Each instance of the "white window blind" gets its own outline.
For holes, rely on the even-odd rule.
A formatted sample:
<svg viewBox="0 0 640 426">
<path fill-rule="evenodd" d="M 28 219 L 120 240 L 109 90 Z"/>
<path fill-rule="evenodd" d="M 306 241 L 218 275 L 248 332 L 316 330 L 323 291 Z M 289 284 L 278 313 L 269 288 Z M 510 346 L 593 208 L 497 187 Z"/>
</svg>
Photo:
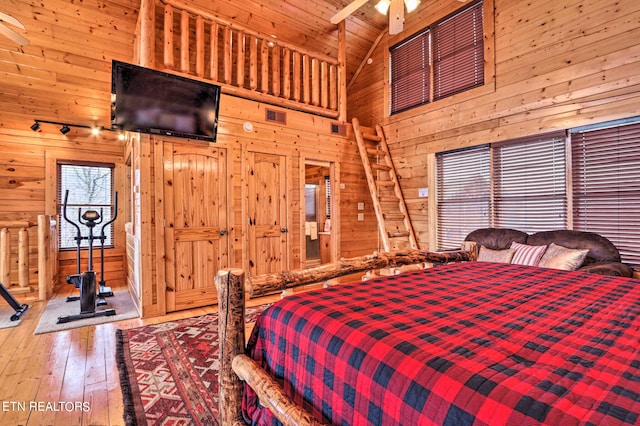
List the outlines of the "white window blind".
<svg viewBox="0 0 640 426">
<path fill-rule="evenodd" d="M 493 145 L 493 185 L 494 203 L 493 226 L 504 228 L 515 228 L 529 233 L 553 229 L 565 229 L 567 225 L 566 214 L 567 199 L 566 194 L 566 174 L 565 143 L 566 137 L 564 131 L 551 134 L 539 135 Z"/>
<path fill-rule="evenodd" d="M 458 248 L 468 233 L 476 229 L 489 226 L 490 194 L 489 145 L 468 149 L 443 153 L 436 155 L 437 177 L 437 205 L 438 223 L 437 244 L 438 250 Z"/>
<path fill-rule="evenodd" d="M 571 137 L 573 180 L 573 201 L 574 229 L 599 233 L 611 240 L 621 253 L 622 260 L 636 266 L 640 265 L 640 122 L 590 130 L 577 130 L 572 132 Z"/>
</svg>

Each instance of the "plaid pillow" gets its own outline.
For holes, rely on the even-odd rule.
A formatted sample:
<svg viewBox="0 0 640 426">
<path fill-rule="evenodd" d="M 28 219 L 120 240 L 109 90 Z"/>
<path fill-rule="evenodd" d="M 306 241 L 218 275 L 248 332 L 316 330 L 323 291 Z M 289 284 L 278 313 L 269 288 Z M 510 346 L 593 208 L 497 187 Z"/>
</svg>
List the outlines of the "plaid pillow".
<svg viewBox="0 0 640 426">
<path fill-rule="evenodd" d="M 538 246 L 534 246 L 518 243 L 514 241 L 511 245 L 510 249 L 515 249 L 515 252 L 511 261 L 512 264 L 516 264 L 533 266 L 537 266 L 539 262 L 547 248 L 547 245 Z"/>
</svg>

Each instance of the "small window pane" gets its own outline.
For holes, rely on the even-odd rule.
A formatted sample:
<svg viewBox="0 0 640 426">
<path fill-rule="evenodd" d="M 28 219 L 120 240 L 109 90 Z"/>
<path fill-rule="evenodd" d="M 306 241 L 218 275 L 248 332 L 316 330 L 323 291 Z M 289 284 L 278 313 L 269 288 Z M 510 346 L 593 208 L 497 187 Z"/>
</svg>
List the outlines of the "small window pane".
<svg viewBox="0 0 640 426">
<path fill-rule="evenodd" d="M 479 3 L 436 25 L 433 30 L 434 80 L 434 100 L 438 100 L 483 84 L 484 80 L 484 53 L 483 14 L 482 3 Z"/>
<path fill-rule="evenodd" d="M 429 102 L 430 92 L 429 84 L 430 74 L 429 40 L 429 31 L 426 31 L 391 49 L 391 95 L 392 113 L 394 113 Z"/>
<path fill-rule="evenodd" d="M 88 210 L 94 210 L 98 212 L 102 219 L 92 230 L 94 237 L 99 238 L 102 226 L 112 218 L 112 196 L 113 166 L 93 166 L 70 164 L 58 164 L 58 210 L 61 218 L 60 225 L 60 249 L 66 249 L 77 248 L 77 229 L 63 219 L 63 209 L 66 191 L 68 190 L 67 208 L 66 212 L 69 219 L 80 226 L 81 237 L 89 236 L 89 228 L 84 225 L 85 221 L 78 218 Z M 112 224 L 105 228 L 105 246 L 112 246 Z M 84 238 L 81 242 L 81 247 L 88 247 L 88 241 Z M 100 240 L 96 239 L 93 243 L 95 248 L 100 245 Z"/>
</svg>

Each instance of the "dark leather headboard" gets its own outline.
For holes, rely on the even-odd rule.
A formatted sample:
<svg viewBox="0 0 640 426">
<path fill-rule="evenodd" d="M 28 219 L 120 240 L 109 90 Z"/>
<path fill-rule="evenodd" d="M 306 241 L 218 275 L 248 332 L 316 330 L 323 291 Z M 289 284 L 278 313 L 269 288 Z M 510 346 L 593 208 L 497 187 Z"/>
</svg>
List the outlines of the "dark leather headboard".
<svg viewBox="0 0 640 426">
<path fill-rule="evenodd" d="M 465 241 L 475 241 L 480 249 L 481 245 L 494 250 L 506 249 L 510 247 L 512 242 L 526 243 L 528 237 L 527 233 L 518 230 L 505 228 L 482 228 L 471 232 L 465 239 Z"/>
<path fill-rule="evenodd" d="M 621 258 L 618 250 L 612 242 L 606 238 L 596 233 L 571 230 L 555 230 L 551 231 L 544 231 L 535 233 L 529 236 L 527 240 L 527 244 L 532 245 L 547 245 L 552 242 L 558 245 L 574 249 L 590 249 L 585 260 L 584 264 L 606 261 L 611 262 L 620 262 Z"/>
</svg>

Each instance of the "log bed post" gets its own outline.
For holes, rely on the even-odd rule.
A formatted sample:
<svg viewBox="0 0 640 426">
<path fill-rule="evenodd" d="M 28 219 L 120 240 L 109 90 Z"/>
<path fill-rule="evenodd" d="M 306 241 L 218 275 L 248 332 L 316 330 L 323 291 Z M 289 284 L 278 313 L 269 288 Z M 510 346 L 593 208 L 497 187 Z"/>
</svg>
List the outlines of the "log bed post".
<svg viewBox="0 0 640 426">
<path fill-rule="evenodd" d="M 242 415 L 242 396 L 243 384 L 239 377 L 235 374 L 232 368 L 232 360 L 238 355 L 244 354 L 245 344 L 244 319 L 245 300 L 244 291 L 244 271 L 237 269 L 226 269 L 218 272 L 215 278 L 215 282 L 218 294 L 219 308 L 219 336 L 220 358 L 219 381 L 219 396 L 218 405 L 221 424 L 230 426 L 245 425 Z"/>
</svg>

